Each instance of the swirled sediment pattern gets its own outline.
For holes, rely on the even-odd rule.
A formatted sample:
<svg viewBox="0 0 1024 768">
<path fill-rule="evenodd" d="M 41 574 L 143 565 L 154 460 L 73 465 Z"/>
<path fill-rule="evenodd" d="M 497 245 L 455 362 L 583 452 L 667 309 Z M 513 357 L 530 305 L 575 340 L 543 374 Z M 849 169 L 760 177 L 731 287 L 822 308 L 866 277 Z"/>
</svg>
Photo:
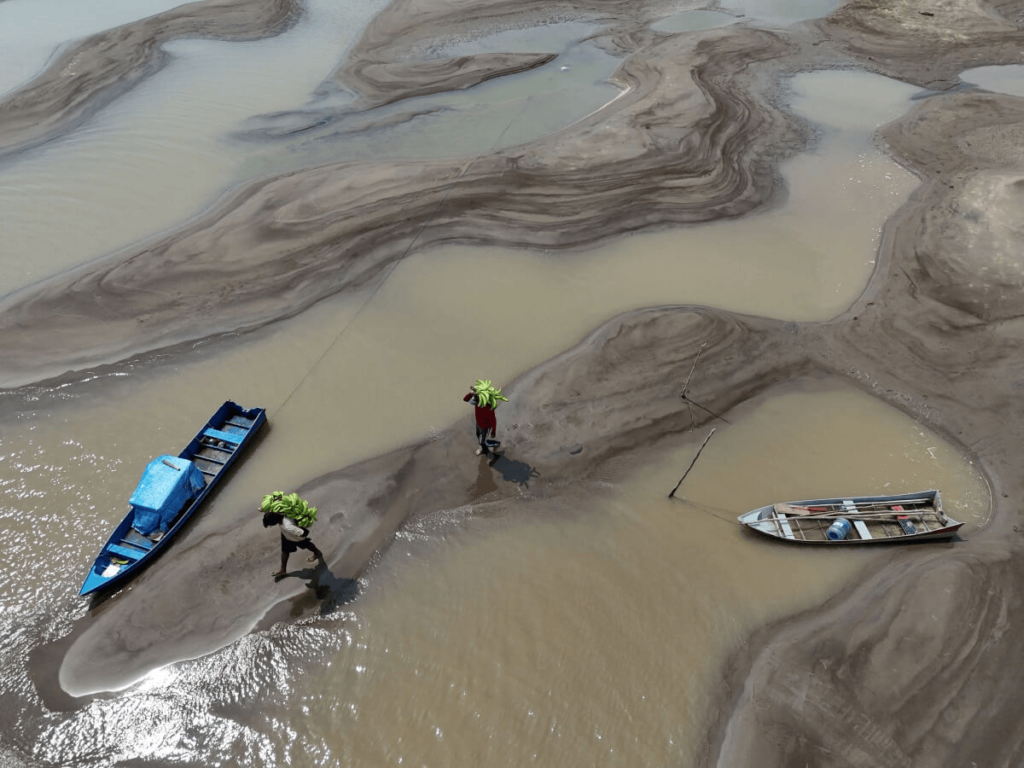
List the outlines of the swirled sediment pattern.
<svg viewBox="0 0 1024 768">
<path fill-rule="evenodd" d="M 0 386 L 10 387 L 220 333 L 243 330 L 298 313 L 328 295 L 360 287 L 405 253 L 443 243 L 487 243 L 543 248 L 572 248 L 643 228 L 707 221 L 741 215 L 766 202 L 776 190 L 774 161 L 797 145 L 804 134 L 764 97 L 746 88 L 744 74 L 755 62 L 770 60 L 790 49 L 776 34 L 735 28 L 695 38 L 672 37 L 625 61 L 617 77 L 630 91 L 604 111 L 559 134 L 525 145 L 477 157 L 417 162 L 351 163 L 318 167 L 255 183 L 235 192 L 203 219 L 133 252 L 118 254 L 9 298 L 0 309 L 0 352 L 7 363 Z M 42 346 L 51 351 L 45 362 L 35 352 Z"/>
</svg>

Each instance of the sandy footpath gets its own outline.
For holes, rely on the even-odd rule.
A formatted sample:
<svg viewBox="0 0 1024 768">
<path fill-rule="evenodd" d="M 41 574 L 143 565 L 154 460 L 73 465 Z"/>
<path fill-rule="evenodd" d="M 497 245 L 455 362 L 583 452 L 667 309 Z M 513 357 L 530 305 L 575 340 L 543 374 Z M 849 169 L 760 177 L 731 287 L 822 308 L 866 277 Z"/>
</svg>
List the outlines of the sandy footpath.
<svg viewBox="0 0 1024 768">
<path fill-rule="evenodd" d="M 554 12 L 599 19 L 610 27 L 604 43 L 627 56 L 615 79 L 628 91 L 612 107 L 551 138 L 457 162 L 367 163 L 301 171 L 236 189 L 210 214 L 141 251 L 118 255 L 8 299 L 0 309 L 1 386 L 16 386 L 195 339 L 208 330 L 246 330 L 302 310 L 322 296 L 362 286 L 408 249 L 455 241 L 565 248 L 640 229 L 742 215 L 777 199 L 777 162 L 807 139 L 807 129 L 776 107 L 771 97 L 778 76 L 803 69 L 855 65 L 936 90 L 880 136 L 895 158 L 919 175 L 923 185 L 884 230 L 878 267 L 864 295 L 844 314 L 826 323 L 785 323 L 708 309 L 663 306 L 610 320 L 574 348 L 525 374 L 507 388 L 512 403 L 502 409 L 506 455 L 487 473 L 449 458 L 472 450 L 472 437 L 461 424 L 434 439 L 319 478 L 298 490 L 325 508 L 346 508 L 317 534 L 334 580 L 354 577 L 408 516 L 486 499 L 490 510 L 511 511 L 542 494 L 587 494 L 589 479 L 628 454 L 639 457 L 685 438 L 694 414 L 678 396 L 698 349 L 706 343 L 689 396 L 720 414 L 774 384 L 808 372 L 849 380 L 938 431 L 975 457 L 993 488 L 994 520 L 951 551 L 918 546 L 821 607 L 758 631 L 731 657 L 718 698 L 708 703 L 707 741 L 699 748 L 699 764 L 724 766 L 995 766 L 1020 764 L 1024 738 L 1022 578 L 1020 436 L 1024 330 L 1024 99 L 953 87 L 962 68 L 1024 61 L 1024 22 L 1015 3 L 853 0 L 828 19 L 785 33 L 734 27 L 681 36 L 653 33 L 633 2 L 521 3 L 397 2 L 382 14 L 327 86 L 365 87 L 363 109 L 529 67 L 529 57 L 478 58 L 460 67 L 391 65 L 396 51 L 417 52 L 454 23 L 483 30 L 514 13 L 524 23 Z M 163 564 L 159 585 L 145 573 L 134 588 L 137 600 L 103 603 L 69 640 L 61 680 L 82 691 L 111 682 L 114 668 L 143 669 L 173 654 L 201 653 L 256 624 L 295 615 L 304 586 L 283 582 L 269 595 L 264 583 L 266 537 L 256 520 L 239 528 L 234 520 Z M 7 146 L 30 146 L 80 119 L 88 98 L 38 130 L 13 131 Z M 55 351 L 44 365 L 33 353 L 41 344 Z"/>
</svg>

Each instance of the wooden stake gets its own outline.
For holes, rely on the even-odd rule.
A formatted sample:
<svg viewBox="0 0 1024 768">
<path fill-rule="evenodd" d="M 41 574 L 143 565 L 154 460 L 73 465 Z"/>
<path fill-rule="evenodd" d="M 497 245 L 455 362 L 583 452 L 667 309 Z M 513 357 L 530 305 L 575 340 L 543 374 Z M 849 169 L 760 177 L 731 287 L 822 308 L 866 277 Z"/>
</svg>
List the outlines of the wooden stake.
<svg viewBox="0 0 1024 768">
<path fill-rule="evenodd" d="M 693 374 L 700 356 L 703 350 L 707 346 L 707 342 L 703 342 L 700 347 L 696 356 L 690 372 L 685 382 L 680 395 L 685 399 L 690 380 Z"/>
<path fill-rule="evenodd" d="M 716 430 L 715 428 L 712 428 L 695 455 L 686 471 L 672 490 L 668 496 L 668 498 L 673 498 L 677 490 L 694 465 L 702 451 Z"/>
</svg>

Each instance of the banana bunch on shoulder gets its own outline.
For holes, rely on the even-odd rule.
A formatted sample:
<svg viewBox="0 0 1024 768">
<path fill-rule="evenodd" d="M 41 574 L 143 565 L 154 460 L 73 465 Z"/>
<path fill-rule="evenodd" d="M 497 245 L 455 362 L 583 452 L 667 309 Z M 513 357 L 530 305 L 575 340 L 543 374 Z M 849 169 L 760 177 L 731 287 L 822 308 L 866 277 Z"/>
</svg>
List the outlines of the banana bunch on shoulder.
<svg viewBox="0 0 1024 768">
<path fill-rule="evenodd" d="M 488 407 L 495 410 L 500 401 L 508 402 L 508 399 L 501 394 L 501 389 L 493 386 L 491 380 L 478 380 L 473 389 L 480 407 Z"/>
<path fill-rule="evenodd" d="M 309 528 L 316 520 L 317 508 L 310 505 L 295 493 L 286 495 L 278 491 L 264 496 L 261 505 L 262 513 L 275 513 L 294 520 L 299 527 Z"/>
</svg>

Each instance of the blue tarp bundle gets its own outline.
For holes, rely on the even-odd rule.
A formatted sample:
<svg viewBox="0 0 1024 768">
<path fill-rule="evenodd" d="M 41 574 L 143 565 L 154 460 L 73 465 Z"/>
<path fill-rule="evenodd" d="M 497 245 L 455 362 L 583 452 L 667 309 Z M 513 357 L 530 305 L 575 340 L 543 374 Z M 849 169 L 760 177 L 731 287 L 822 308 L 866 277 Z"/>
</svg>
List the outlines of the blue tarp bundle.
<svg viewBox="0 0 1024 768">
<path fill-rule="evenodd" d="M 174 456 L 161 456 L 150 462 L 129 502 L 135 509 L 134 528 L 144 535 L 148 535 L 158 528 L 166 532 L 177 514 L 190 499 L 194 498 L 205 485 L 203 474 L 189 460 Z"/>
</svg>

